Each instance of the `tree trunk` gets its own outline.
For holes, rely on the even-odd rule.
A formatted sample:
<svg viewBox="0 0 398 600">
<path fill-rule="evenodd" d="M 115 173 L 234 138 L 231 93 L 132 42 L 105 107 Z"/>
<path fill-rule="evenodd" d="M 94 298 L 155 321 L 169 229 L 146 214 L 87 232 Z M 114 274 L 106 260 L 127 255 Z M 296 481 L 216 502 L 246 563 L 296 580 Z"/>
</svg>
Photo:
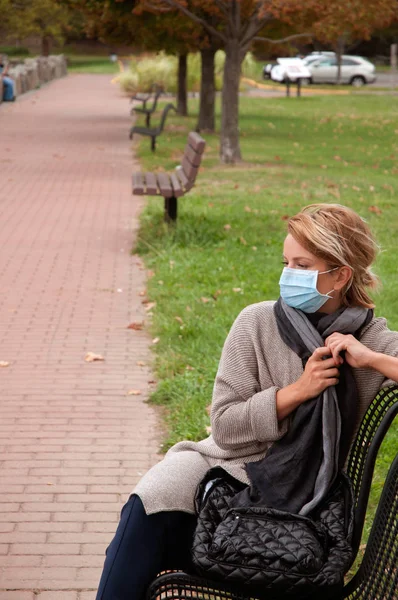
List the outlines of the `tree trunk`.
<svg viewBox="0 0 398 600">
<path fill-rule="evenodd" d="M 234 163 L 241 160 L 241 155 L 239 141 L 239 87 L 241 70 L 241 66 L 244 56 L 237 39 L 232 39 L 227 42 L 225 46 L 226 57 L 225 61 L 223 79 L 222 102 L 221 134 L 220 145 L 220 157 L 222 162 L 227 163 Z"/>
<path fill-rule="evenodd" d="M 44 56 L 49 56 L 50 52 L 50 37 L 45 35 L 42 37 L 41 44 L 41 55 Z"/>
<path fill-rule="evenodd" d="M 180 54 L 178 58 L 178 80 L 177 103 L 177 113 L 183 116 L 188 116 L 187 103 L 187 54 Z"/>
<path fill-rule="evenodd" d="M 341 74 L 342 56 L 344 53 L 345 41 L 344 36 L 340 36 L 338 40 L 336 45 L 336 49 L 337 71 L 337 78 L 336 82 L 339 86 L 341 83 Z"/>
<path fill-rule="evenodd" d="M 198 123 L 196 129 L 198 132 L 204 130 L 213 132 L 215 129 L 215 56 L 216 50 L 212 47 L 210 48 L 201 49 L 201 72 L 200 95 L 200 102 Z"/>
</svg>

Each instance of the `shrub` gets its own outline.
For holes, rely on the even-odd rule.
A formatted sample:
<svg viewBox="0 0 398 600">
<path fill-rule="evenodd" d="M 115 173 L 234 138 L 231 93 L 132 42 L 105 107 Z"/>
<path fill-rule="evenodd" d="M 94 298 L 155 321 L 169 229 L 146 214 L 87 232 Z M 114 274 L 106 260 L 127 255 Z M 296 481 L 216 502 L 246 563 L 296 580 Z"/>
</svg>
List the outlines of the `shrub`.
<svg viewBox="0 0 398 600">
<path fill-rule="evenodd" d="M 149 92 L 154 83 L 160 84 L 167 93 L 176 93 L 177 87 L 178 58 L 175 56 L 166 55 L 163 51 L 154 56 L 133 59 L 130 64 L 129 70 L 119 75 L 118 80 L 123 90 L 129 93 L 136 92 Z M 188 62 L 187 87 L 189 91 L 196 92 L 200 90 L 201 64 L 200 53 L 189 53 Z M 217 92 L 222 90 L 222 78 L 225 61 L 225 52 L 219 49 L 215 56 L 215 83 Z M 259 72 L 259 65 L 250 52 L 246 56 L 242 66 L 242 75 L 247 77 L 256 78 Z"/>
</svg>

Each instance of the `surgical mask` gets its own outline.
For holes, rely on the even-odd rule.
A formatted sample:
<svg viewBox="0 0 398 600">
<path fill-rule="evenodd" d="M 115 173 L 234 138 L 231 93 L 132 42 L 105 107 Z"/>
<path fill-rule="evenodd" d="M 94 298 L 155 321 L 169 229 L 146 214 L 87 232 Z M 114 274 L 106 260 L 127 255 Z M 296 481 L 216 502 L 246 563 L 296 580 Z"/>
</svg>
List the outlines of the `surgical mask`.
<svg viewBox="0 0 398 600">
<path fill-rule="evenodd" d="M 287 305 L 307 313 L 313 313 L 320 309 L 331 297 L 329 294 L 335 290 L 332 290 L 326 294 L 321 294 L 317 289 L 317 279 L 319 274 L 328 273 L 339 268 L 338 267 L 322 272 L 315 270 L 310 270 L 296 269 L 285 267 L 282 272 L 279 283 L 280 287 L 280 295 Z"/>
</svg>

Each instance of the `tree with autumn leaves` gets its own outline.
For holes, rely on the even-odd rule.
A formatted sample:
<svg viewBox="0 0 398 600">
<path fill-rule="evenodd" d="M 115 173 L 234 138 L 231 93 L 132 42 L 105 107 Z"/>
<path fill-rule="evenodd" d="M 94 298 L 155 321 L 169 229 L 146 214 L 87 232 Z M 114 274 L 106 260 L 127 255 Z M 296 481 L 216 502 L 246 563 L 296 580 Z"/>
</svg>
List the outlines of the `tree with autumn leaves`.
<svg viewBox="0 0 398 600">
<path fill-rule="evenodd" d="M 224 48 L 226 55 L 223 80 L 220 149 L 220 159 L 226 163 L 233 163 L 241 159 L 239 140 L 239 87 L 242 63 L 246 54 L 255 41 L 270 41 L 266 34 L 266 27 L 278 21 L 292 25 L 293 33 L 286 40 L 310 34 L 322 41 L 337 44 L 341 56 L 342 52 L 341 40 L 348 36 L 364 39 L 370 36 L 373 30 L 387 25 L 398 15 L 397 0 L 350 0 L 344 3 L 339 0 L 308 0 L 304 3 L 298 0 L 139 0 L 137 5 L 155 11 L 164 11 L 168 8 L 177 10 L 195 23 Z"/>
</svg>

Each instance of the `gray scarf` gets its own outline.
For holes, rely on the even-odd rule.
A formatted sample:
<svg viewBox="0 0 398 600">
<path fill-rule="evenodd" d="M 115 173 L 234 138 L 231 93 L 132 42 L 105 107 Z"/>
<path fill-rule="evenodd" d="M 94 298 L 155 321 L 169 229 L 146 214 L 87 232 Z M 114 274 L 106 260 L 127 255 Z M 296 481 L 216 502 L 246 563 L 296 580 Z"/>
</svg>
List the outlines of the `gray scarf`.
<svg viewBox="0 0 398 600">
<path fill-rule="evenodd" d="M 357 390 L 352 371 L 348 364 L 344 363 L 340 368 L 340 380 L 339 385 L 326 388 L 319 396 L 300 405 L 292 415 L 289 430 L 283 438 L 272 445 L 265 458 L 254 463 L 247 463 L 246 468 L 252 486 L 238 494 L 234 501 L 234 506 L 263 505 L 307 516 L 323 499 L 332 485 L 346 457 L 354 430 L 357 407 Z M 298 354 L 304 363 L 316 349 L 324 345 L 324 340 L 335 331 L 344 334 L 356 334 L 373 318 L 373 311 L 363 308 L 346 308 L 320 318 L 316 327 L 312 324 L 306 314 L 299 310 L 290 307 L 280 298 L 274 307 L 279 332 L 284 342 Z"/>
</svg>

